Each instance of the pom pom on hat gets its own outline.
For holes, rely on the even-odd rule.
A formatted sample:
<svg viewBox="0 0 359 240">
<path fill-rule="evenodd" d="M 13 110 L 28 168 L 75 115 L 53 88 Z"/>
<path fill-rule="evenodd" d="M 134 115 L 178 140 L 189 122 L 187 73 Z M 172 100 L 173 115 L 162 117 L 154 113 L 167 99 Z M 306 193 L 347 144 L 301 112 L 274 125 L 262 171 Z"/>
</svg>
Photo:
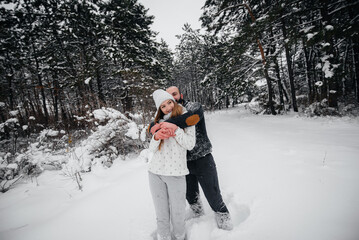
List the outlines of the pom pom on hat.
<svg viewBox="0 0 359 240">
<path fill-rule="evenodd" d="M 153 92 L 153 98 L 155 102 L 156 108 L 158 110 L 161 104 L 165 101 L 169 99 L 174 101 L 175 103 L 175 100 L 172 95 L 165 91 L 161 89 L 158 89 Z"/>
</svg>

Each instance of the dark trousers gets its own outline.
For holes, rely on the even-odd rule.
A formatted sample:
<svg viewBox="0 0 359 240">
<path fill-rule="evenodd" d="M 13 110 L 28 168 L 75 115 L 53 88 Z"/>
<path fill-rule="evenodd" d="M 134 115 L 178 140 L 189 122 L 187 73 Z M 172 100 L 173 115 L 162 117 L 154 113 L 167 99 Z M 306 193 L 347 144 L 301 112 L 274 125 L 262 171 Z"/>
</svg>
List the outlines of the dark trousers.
<svg viewBox="0 0 359 240">
<path fill-rule="evenodd" d="M 190 173 L 186 177 L 187 188 L 186 193 L 186 199 L 190 205 L 198 203 L 199 197 L 199 183 L 209 204 L 213 211 L 218 212 L 229 212 L 222 198 L 220 191 L 218 177 L 215 163 L 212 154 L 207 154 L 206 156 L 199 159 L 186 162 Z"/>
</svg>

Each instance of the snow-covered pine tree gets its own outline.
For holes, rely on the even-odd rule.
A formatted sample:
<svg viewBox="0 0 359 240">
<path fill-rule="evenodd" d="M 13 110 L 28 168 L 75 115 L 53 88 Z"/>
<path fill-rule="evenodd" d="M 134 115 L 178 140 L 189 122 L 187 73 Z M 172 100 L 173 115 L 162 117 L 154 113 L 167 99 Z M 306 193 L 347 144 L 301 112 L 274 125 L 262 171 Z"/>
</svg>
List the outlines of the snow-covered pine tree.
<svg viewBox="0 0 359 240">
<path fill-rule="evenodd" d="M 335 0 L 322 2 L 317 0 L 305 1 L 291 1 L 251 0 L 246 2 L 221 0 L 217 1 L 208 0 L 205 4 L 202 19 L 203 26 L 212 33 L 222 35 L 226 33 L 231 36 L 228 40 L 229 46 L 238 45 L 237 49 L 244 48 L 247 54 L 232 51 L 239 59 L 250 55 L 254 56 L 251 64 L 255 66 L 255 61 L 259 56 L 256 39 L 260 39 L 264 50 L 269 79 L 275 91 L 273 98 L 276 102 L 283 106 L 284 100 L 291 104 L 294 110 L 297 108 L 295 102 L 299 101 L 299 105 L 304 108 L 315 102 L 328 101 L 329 106 L 336 107 L 330 112 L 340 111 L 341 106 L 354 102 L 354 97 L 358 103 L 358 76 L 357 72 L 358 58 L 358 19 L 354 10 L 359 6 L 358 1 L 339 1 Z M 246 5 L 250 6 L 253 14 L 257 18 L 255 23 L 252 22 L 246 9 Z M 290 86 L 291 92 L 290 102 L 288 102 L 287 90 Z M 257 81 L 264 76 L 257 75 Z M 338 106 L 337 101 L 342 101 Z"/>
<path fill-rule="evenodd" d="M 2 26 L 1 31 L 4 41 L 1 41 L 1 96 L 0 101 L 4 103 L 2 110 L 3 121 L 9 118 L 9 111 L 19 108 L 20 125 L 28 123 L 29 117 L 33 116 L 38 124 L 48 124 L 63 128 L 79 127 L 74 121 L 74 116 L 84 115 L 87 111 L 95 109 L 105 105 L 112 106 L 125 111 L 133 110 L 140 99 L 147 99 L 150 91 L 150 87 L 155 88 L 157 83 L 168 77 L 169 71 L 165 69 L 165 61 L 169 62 L 169 55 L 161 59 L 160 49 L 154 39 L 155 34 L 150 28 L 153 20 L 153 16 L 148 16 L 145 7 L 136 0 L 122 1 L 62 1 L 43 0 L 39 1 L 3 1 L 5 7 L 1 9 L 2 19 Z M 134 98 L 134 92 L 139 96 Z"/>
</svg>

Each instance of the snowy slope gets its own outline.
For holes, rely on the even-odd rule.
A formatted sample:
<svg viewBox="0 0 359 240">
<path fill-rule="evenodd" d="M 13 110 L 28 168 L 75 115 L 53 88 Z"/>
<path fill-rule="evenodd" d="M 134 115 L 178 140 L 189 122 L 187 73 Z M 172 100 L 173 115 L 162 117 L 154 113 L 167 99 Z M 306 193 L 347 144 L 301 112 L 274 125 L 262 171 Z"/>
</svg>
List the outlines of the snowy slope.
<svg viewBox="0 0 359 240">
<path fill-rule="evenodd" d="M 218 240 L 222 239 L 271 240 L 291 239 L 296 240 L 310 239 L 321 240 L 352 240 L 359 239 L 358 225 L 359 221 L 359 119 L 319 118 L 301 118 L 293 115 L 281 116 L 258 116 L 250 115 L 240 108 L 206 114 L 208 133 L 214 147 L 213 154 L 217 165 L 222 193 L 230 211 L 235 225 L 233 231 L 227 232 L 216 228 L 214 216 L 205 200 L 205 215 L 198 219 L 192 219 L 187 222 L 188 240 Z M 148 187 L 146 162 L 143 157 L 131 157 L 125 161 L 117 160 L 110 169 L 95 167 L 92 172 L 83 175 L 83 192 L 77 190 L 76 183 L 58 171 L 46 171 L 36 180 L 23 182 L 8 192 L 0 195 L 0 239 L 9 240 L 42 240 L 85 239 L 89 240 L 106 239 L 128 240 L 151 239 L 151 234 L 155 229 L 155 216 L 152 201 Z"/>
</svg>

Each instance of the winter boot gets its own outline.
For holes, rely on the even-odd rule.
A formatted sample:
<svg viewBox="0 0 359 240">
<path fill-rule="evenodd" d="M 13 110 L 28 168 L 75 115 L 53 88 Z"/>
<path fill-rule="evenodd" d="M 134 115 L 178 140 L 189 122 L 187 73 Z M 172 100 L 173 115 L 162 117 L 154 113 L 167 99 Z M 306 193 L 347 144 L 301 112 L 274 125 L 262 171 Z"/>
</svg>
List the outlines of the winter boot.
<svg viewBox="0 0 359 240">
<path fill-rule="evenodd" d="M 198 218 L 199 217 L 203 216 L 204 214 L 203 206 L 201 201 L 199 200 L 198 199 L 197 203 L 193 204 L 190 205 L 190 210 L 186 217 L 186 219 Z"/>
<path fill-rule="evenodd" d="M 217 224 L 218 228 L 229 231 L 233 229 L 233 226 L 229 212 L 221 213 L 222 212 L 217 212 L 215 213 L 215 217 Z"/>
<path fill-rule="evenodd" d="M 157 230 L 155 230 L 155 231 L 151 233 L 151 238 L 154 240 L 171 240 L 171 236 L 165 236 L 167 237 L 160 236 L 157 232 Z"/>
<path fill-rule="evenodd" d="M 171 240 L 171 236 L 162 236 L 158 234 L 157 235 L 157 240 Z"/>
<path fill-rule="evenodd" d="M 187 240 L 186 234 L 182 235 L 184 236 L 178 236 L 172 235 L 172 236 L 171 240 Z"/>
</svg>

